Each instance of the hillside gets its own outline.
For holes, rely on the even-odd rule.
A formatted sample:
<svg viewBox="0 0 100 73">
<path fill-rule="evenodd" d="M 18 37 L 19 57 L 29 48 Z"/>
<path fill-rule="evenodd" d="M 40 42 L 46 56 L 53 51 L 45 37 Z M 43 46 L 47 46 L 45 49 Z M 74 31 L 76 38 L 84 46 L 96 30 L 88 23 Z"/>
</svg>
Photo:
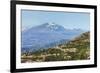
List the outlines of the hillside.
<svg viewBox="0 0 100 73">
<path fill-rule="evenodd" d="M 71 40 L 66 43 L 62 44 L 60 44 L 52 48 L 42 49 L 39 50 L 34 52 L 29 52 L 22 54 L 21 58 L 21 62 L 23 63 L 28 62 L 38 62 L 53 61 L 62 61 L 77 60 L 85 60 L 90 59 L 90 32 L 87 32 L 83 33 L 75 38 Z"/>
</svg>

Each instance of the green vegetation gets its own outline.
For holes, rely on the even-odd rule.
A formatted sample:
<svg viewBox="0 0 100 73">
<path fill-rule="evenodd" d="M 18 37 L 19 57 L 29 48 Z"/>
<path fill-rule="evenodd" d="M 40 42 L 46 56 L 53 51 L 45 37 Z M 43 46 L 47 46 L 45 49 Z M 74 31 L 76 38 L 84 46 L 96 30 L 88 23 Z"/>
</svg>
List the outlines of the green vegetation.
<svg viewBox="0 0 100 73">
<path fill-rule="evenodd" d="M 62 61 L 77 60 L 85 60 L 90 59 L 90 32 L 86 32 L 84 33 L 68 42 L 68 43 L 63 44 L 59 44 L 59 45 L 52 48 L 45 49 L 41 49 L 37 51 L 33 52 L 30 52 L 22 54 L 21 58 L 21 62 L 23 63 L 26 62 L 38 62 L 53 61 Z"/>
</svg>

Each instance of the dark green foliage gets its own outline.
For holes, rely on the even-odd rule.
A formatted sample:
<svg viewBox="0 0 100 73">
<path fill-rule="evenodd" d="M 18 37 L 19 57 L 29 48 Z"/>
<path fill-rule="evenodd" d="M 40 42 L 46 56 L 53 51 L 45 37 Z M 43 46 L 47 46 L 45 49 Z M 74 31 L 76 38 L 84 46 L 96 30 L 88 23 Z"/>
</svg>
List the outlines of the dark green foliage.
<svg viewBox="0 0 100 73">
<path fill-rule="evenodd" d="M 47 50 L 47 54 L 53 54 L 62 53 L 60 49 L 52 48 L 50 48 Z"/>
<path fill-rule="evenodd" d="M 65 60 L 64 57 L 64 55 L 62 54 L 58 55 L 56 55 L 46 56 L 45 61 L 61 61 Z"/>
</svg>

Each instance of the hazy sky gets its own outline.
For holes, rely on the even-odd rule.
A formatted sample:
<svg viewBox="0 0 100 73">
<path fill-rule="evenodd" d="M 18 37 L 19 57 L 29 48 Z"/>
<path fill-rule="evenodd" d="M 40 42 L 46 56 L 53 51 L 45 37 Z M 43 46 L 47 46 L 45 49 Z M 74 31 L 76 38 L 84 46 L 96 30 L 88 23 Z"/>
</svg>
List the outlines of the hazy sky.
<svg viewBox="0 0 100 73">
<path fill-rule="evenodd" d="M 53 22 L 60 25 L 64 26 L 66 28 L 71 29 L 75 29 L 73 28 L 78 29 L 89 30 L 90 28 L 90 14 L 88 13 L 82 13 L 68 12 L 60 12 L 46 11 L 37 11 L 27 10 L 23 10 L 21 11 L 22 21 L 22 30 L 28 29 L 32 27 L 46 23 L 49 23 L 47 22 L 52 23 Z"/>
</svg>

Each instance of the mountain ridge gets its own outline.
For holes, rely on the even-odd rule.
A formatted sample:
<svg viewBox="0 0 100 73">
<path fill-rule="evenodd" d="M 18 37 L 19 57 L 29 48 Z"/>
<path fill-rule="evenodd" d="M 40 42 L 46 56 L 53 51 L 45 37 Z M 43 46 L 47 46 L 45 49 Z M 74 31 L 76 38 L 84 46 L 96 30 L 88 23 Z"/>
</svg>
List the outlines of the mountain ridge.
<svg viewBox="0 0 100 73">
<path fill-rule="evenodd" d="M 66 30 L 63 26 L 53 23 L 46 23 L 39 25 L 31 28 L 26 31 L 23 31 L 22 34 L 22 50 L 26 48 L 28 50 L 32 50 L 30 51 L 37 49 L 42 48 L 40 47 L 45 47 L 45 45 L 51 44 L 55 42 L 56 45 L 56 42 L 58 42 L 62 40 L 67 40 L 71 39 L 76 36 L 77 36 L 83 32 L 85 31 L 81 30 L 75 30 L 77 29 L 73 30 L 67 30 L 69 29 Z"/>
</svg>

